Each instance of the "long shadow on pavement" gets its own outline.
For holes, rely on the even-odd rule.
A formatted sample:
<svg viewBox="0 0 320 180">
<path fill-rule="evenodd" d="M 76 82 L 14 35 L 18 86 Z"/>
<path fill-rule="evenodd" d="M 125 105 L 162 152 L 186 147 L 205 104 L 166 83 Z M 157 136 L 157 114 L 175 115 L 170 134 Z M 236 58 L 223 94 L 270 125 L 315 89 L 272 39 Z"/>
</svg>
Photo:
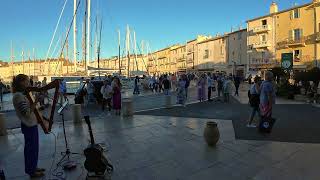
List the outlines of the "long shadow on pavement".
<svg viewBox="0 0 320 180">
<path fill-rule="evenodd" d="M 232 120 L 236 137 L 237 139 L 252 140 L 261 140 L 285 142 L 308 143 L 320 143 L 320 123 L 319 119 L 320 115 L 320 109 L 307 104 L 275 105 L 273 115 L 277 120 L 275 125 L 271 134 L 265 135 L 258 132 L 256 128 L 247 128 L 246 124 L 252 109 L 247 104 L 241 104 L 235 100 L 233 98 L 229 104 L 218 102 L 206 102 L 189 105 L 186 107 L 175 107 L 171 109 L 163 109 L 141 112 L 135 114 L 140 115 L 167 116 L 214 119 L 227 120 Z"/>
</svg>

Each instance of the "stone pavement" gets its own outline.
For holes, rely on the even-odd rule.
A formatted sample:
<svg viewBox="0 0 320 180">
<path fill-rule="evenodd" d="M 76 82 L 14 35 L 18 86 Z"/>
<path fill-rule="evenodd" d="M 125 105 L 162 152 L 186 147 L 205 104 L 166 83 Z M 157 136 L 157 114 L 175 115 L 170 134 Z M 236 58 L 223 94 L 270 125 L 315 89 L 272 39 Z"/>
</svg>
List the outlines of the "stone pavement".
<svg viewBox="0 0 320 180">
<path fill-rule="evenodd" d="M 320 159 L 318 155 L 320 148 L 319 144 L 284 143 L 263 141 L 236 140 L 234 132 L 232 122 L 208 119 L 168 117 L 140 116 L 135 116 L 131 119 L 125 119 L 117 117 L 92 118 L 92 125 L 97 144 L 101 143 L 106 147 L 107 155 L 115 168 L 111 178 L 115 180 L 129 179 L 143 180 L 164 179 L 191 179 L 213 179 L 222 180 L 226 179 L 245 180 L 251 179 L 260 180 L 292 180 L 305 179 L 316 180 L 320 175 L 317 165 Z M 48 172 L 45 179 L 61 179 L 53 175 L 62 172 L 61 176 L 67 179 L 85 179 L 86 172 L 83 167 L 84 155 L 72 155 L 72 160 L 76 161 L 78 165 L 77 169 L 69 172 L 63 171 L 59 168 L 54 172 L 56 164 L 60 157 L 60 152 L 64 150 L 64 145 L 61 124 L 55 124 L 53 131 L 57 137 L 57 142 L 53 135 L 45 135 L 40 132 L 40 154 L 39 167 L 45 167 Z M 23 154 L 23 137 L 20 130 L 11 130 L 8 136 L 0 137 L 0 155 L 3 166 L 8 179 L 29 179 L 24 175 Z M 66 128 L 70 147 L 72 151 L 81 153 L 88 143 L 88 131 L 85 123 L 75 125 L 68 121 Z M 215 148 L 209 147 L 204 143 L 203 132 L 206 121 L 217 121 L 220 132 L 220 141 Z"/>
<path fill-rule="evenodd" d="M 132 98 L 133 102 L 133 106 L 135 111 L 140 111 L 160 108 L 165 107 L 166 102 L 165 95 L 162 93 L 152 93 L 151 91 L 145 92 L 139 95 L 132 95 L 132 91 L 128 91 L 123 93 L 123 98 Z M 20 126 L 20 121 L 13 110 L 11 110 L 4 112 L 5 114 L 7 127 L 8 129 L 19 128 Z M 83 111 L 83 115 L 89 115 L 93 117 L 95 117 L 103 115 L 101 109 L 102 108 L 98 105 L 90 105 L 89 107 L 83 108 L 82 113 Z M 70 102 L 71 106 L 65 110 L 65 120 L 68 121 L 72 121 L 73 117 L 71 109 L 72 109 L 72 104 L 74 104 L 73 96 L 69 96 L 68 98 Z M 197 101 L 197 93 L 196 88 L 190 88 L 189 91 L 189 97 L 187 101 L 187 103 L 192 103 L 196 101 Z M 176 104 L 176 97 L 175 92 L 172 92 L 171 104 Z M 54 121 L 59 122 L 61 122 L 61 117 L 57 115 L 55 115 L 55 117 Z"/>
</svg>

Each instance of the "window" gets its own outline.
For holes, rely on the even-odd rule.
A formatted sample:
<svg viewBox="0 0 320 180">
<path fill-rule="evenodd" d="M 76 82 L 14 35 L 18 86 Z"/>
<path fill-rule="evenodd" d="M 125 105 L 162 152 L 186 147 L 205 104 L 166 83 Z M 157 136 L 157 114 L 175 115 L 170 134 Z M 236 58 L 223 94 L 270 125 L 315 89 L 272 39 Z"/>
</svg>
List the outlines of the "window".
<svg viewBox="0 0 320 180">
<path fill-rule="evenodd" d="M 294 29 L 293 32 L 293 37 L 294 35 L 293 39 L 296 41 L 300 40 L 302 36 L 302 29 Z"/>
<path fill-rule="evenodd" d="M 299 9 L 295 9 L 294 11 L 293 9 L 293 18 L 295 19 L 300 18 L 300 13 Z"/>
<path fill-rule="evenodd" d="M 240 33 L 242 32 L 238 33 L 238 40 L 241 40 L 242 38 L 242 33 Z"/>
<path fill-rule="evenodd" d="M 261 35 L 261 42 L 266 42 L 267 40 L 267 39 L 266 35 Z"/>
<path fill-rule="evenodd" d="M 294 61 L 296 62 L 300 62 L 301 56 L 301 50 L 294 50 Z"/>
<path fill-rule="evenodd" d="M 262 24 L 263 26 L 267 25 L 267 20 L 262 20 Z"/>
<path fill-rule="evenodd" d="M 221 55 L 225 54 L 224 53 L 224 50 L 222 45 L 221 47 L 220 50 L 221 51 Z"/>
<path fill-rule="evenodd" d="M 208 59 L 209 57 L 209 50 L 205 50 L 204 55 L 204 59 Z"/>
</svg>

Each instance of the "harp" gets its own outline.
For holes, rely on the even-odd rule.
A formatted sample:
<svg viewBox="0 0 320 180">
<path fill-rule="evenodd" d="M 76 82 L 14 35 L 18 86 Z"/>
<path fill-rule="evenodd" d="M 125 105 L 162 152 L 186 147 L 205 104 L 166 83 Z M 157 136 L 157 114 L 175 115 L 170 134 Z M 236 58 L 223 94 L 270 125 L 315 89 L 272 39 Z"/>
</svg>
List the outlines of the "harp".
<svg viewBox="0 0 320 180">
<path fill-rule="evenodd" d="M 52 126 L 53 122 L 53 118 L 55 113 L 55 108 L 58 101 L 59 91 L 59 84 L 60 84 L 59 80 L 55 80 L 45 86 L 40 88 L 36 87 L 30 87 L 26 88 L 26 96 L 28 100 L 32 103 L 36 102 L 35 101 L 35 99 L 32 93 L 33 92 L 40 92 L 47 91 L 53 89 L 55 90 L 52 105 L 51 110 L 49 110 L 49 117 L 44 117 L 40 111 L 39 112 L 38 108 L 35 108 L 34 113 L 37 119 L 38 123 L 42 128 L 45 134 L 49 134 L 51 131 Z"/>
</svg>

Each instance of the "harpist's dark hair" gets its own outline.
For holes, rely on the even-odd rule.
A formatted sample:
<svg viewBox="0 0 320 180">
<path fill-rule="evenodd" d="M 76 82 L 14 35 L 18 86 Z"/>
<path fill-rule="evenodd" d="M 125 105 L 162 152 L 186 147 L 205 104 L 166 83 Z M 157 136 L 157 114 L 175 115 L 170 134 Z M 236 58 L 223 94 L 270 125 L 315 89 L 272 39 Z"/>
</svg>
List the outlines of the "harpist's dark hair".
<svg viewBox="0 0 320 180">
<path fill-rule="evenodd" d="M 29 76 L 22 74 L 20 74 L 18 75 L 13 78 L 12 85 L 12 91 L 13 93 L 18 92 L 23 92 L 25 91 L 24 87 L 21 86 L 21 83 L 29 78 L 27 77 Z"/>
</svg>

